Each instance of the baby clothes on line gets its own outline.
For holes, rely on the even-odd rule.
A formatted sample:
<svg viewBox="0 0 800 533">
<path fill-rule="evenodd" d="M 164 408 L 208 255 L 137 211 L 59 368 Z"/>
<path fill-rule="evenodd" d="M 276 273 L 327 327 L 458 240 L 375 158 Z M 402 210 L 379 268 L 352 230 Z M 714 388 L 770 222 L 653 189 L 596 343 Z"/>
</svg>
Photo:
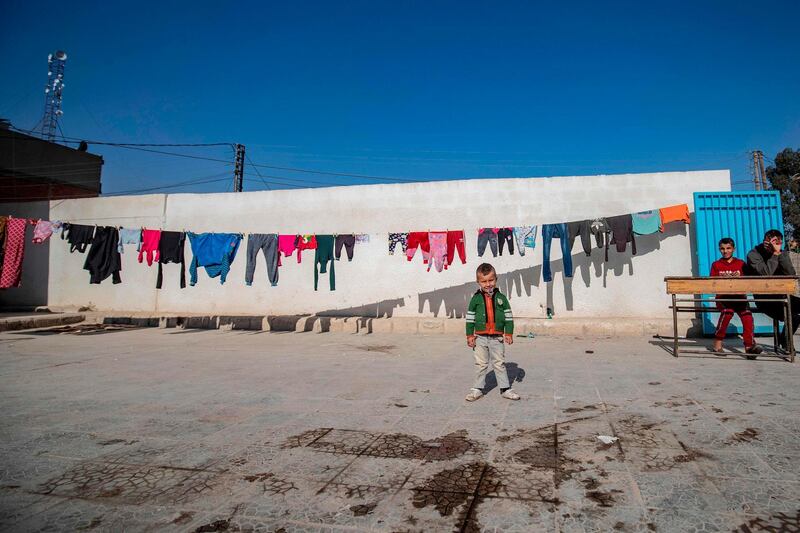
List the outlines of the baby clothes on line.
<svg viewBox="0 0 800 533">
<path fill-rule="evenodd" d="M 482 257 L 485 251 L 488 242 L 494 258 L 497 257 L 498 247 L 498 236 L 499 228 L 480 228 L 478 232 L 477 248 L 478 256 Z"/>
<path fill-rule="evenodd" d="M 572 277 L 573 273 L 571 253 L 569 249 L 569 237 L 567 225 L 563 223 L 557 224 L 543 224 L 542 231 L 543 259 L 543 279 L 546 283 L 552 281 L 552 276 L 550 262 L 550 252 L 551 242 L 553 238 L 558 238 L 560 241 L 564 271 L 564 277 Z"/>
<path fill-rule="evenodd" d="M 370 235 L 368 234 L 356 234 L 355 237 L 355 242 L 359 244 L 363 244 L 371 242 L 370 241 Z"/>
<path fill-rule="evenodd" d="M 591 223 L 588 219 L 582 221 L 578 221 L 567 223 L 569 238 L 569 244 L 570 254 L 573 249 L 575 238 L 580 235 L 582 247 L 586 256 L 591 256 Z"/>
<path fill-rule="evenodd" d="M 430 249 L 430 258 L 427 270 L 430 271 L 431 266 L 435 266 L 437 272 L 441 272 L 448 265 L 447 260 L 448 252 L 447 248 L 448 236 L 447 232 L 428 232 L 428 238 Z"/>
<path fill-rule="evenodd" d="M 297 250 L 297 260 L 299 264 L 301 261 L 301 254 L 302 250 L 312 250 L 317 248 L 318 244 L 315 235 L 311 234 L 306 234 L 304 235 L 298 235 L 296 241 L 295 245 Z"/>
<path fill-rule="evenodd" d="M 26 219 L 11 217 L 7 217 L 5 225 L 5 240 L 3 248 L 4 252 L 2 260 L 2 268 L 0 271 L 0 289 L 16 287 L 21 285 L 22 265 L 24 256 L 25 244 Z"/>
<path fill-rule="evenodd" d="M 279 236 L 276 234 L 251 234 L 248 236 L 247 249 L 247 258 L 245 278 L 246 285 L 251 286 L 253 282 L 257 259 L 259 252 L 263 253 L 266 262 L 267 276 L 271 286 L 277 286 L 279 275 L 279 255 L 278 244 Z"/>
<path fill-rule="evenodd" d="M 514 227 L 513 231 L 516 242 L 519 255 L 524 256 L 526 251 L 525 247 L 534 248 L 535 246 L 535 242 L 537 226 L 524 226 Z"/>
<path fill-rule="evenodd" d="M 421 250 L 423 260 L 423 264 L 427 264 L 430 257 L 430 245 L 428 236 L 428 232 L 410 232 L 407 237 L 406 256 L 408 261 L 412 260 L 418 248 Z"/>
<path fill-rule="evenodd" d="M 65 223 L 61 238 L 66 239 L 70 247 L 70 254 L 77 250 L 80 254 L 86 251 L 88 245 L 91 244 L 94 234 L 95 226 Z"/>
<path fill-rule="evenodd" d="M 157 230 L 143 229 L 141 233 L 141 244 L 139 248 L 138 262 L 141 263 L 146 256 L 148 266 L 151 266 L 154 260 L 157 262 L 159 261 L 159 242 L 161 235 L 161 230 Z"/>
<path fill-rule="evenodd" d="M 140 250 L 142 232 L 141 228 L 119 228 L 119 232 L 118 249 L 119 253 L 124 253 L 124 244 L 133 244 L 137 245 L 137 251 Z"/>
<path fill-rule="evenodd" d="M 465 234 L 463 230 L 448 230 L 447 235 L 447 262 L 445 268 L 453 263 L 455 259 L 456 250 L 463 265 L 466 264 Z"/>
<path fill-rule="evenodd" d="M 394 255 L 395 249 L 397 244 L 401 244 L 403 253 L 405 254 L 407 250 L 407 240 L 409 233 L 389 233 L 388 241 L 389 243 L 389 255 Z"/>
<path fill-rule="evenodd" d="M 349 234 L 339 235 L 335 236 L 335 259 L 340 261 L 342 248 L 344 247 L 347 255 L 348 261 L 352 261 L 356 239 L 355 235 Z"/>
<path fill-rule="evenodd" d="M 278 261 L 278 266 L 282 265 L 280 254 L 282 253 L 284 257 L 290 257 L 296 248 L 296 243 L 298 236 L 296 235 L 282 234 L 278 236 L 278 248 L 279 252 Z M 298 252 L 297 257 L 297 262 L 300 263 L 300 255 Z"/>
<path fill-rule="evenodd" d="M 666 207 L 659 210 L 661 221 L 661 227 L 660 229 L 663 233 L 663 226 L 670 222 L 677 221 L 681 221 L 689 225 L 690 221 L 690 216 L 688 206 L 687 204 L 680 204 L 672 206 Z"/>
<path fill-rule="evenodd" d="M 210 278 L 220 277 L 220 283 L 224 284 L 239 247 L 242 238 L 242 234 L 222 233 L 208 233 L 196 234 L 188 231 L 187 235 L 192 248 L 193 256 L 190 266 L 190 285 L 194 286 L 197 282 L 197 267 L 203 266 Z"/>
<path fill-rule="evenodd" d="M 513 228 L 507 227 L 505 228 L 500 228 L 497 233 L 497 236 L 499 244 L 499 255 L 502 256 L 503 254 L 504 244 L 508 246 L 509 255 L 514 255 L 514 249 Z"/>
<path fill-rule="evenodd" d="M 661 228 L 661 220 L 659 210 L 649 210 L 647 211 L 639 212 L 632 215 L 632 228 L 634 233 L 638 235 L 645 235 L 657 233 Z"/>
<path fill-rule="evenodd" d="M 333 235 L 316 235 L 316 245 L 314 264 L 314 290 L 316 291 L 318 287 L 318 282 L 319 274 L 326 273 L 327 264 L 330 262 L 329 282 L 331 291 L 335 290 L 334 243 L 334 239 Z"/>
<path fill-rule="evenodd" d="M 53 232 L 53 223 L 45 220 L 31 220 L 30 222 L 34 224 L 34 228 L 32 242 L 36 244 L 41 244 L 48 240 L 51 236 Z"/>
<path fill-rule="evenodd" d="M 185 233 L 174 231 L 162 231 L 159 243 L 159 255 L 157 281 L 156 288 L 161 290 L 163 280 L 162 265 L 170 263 L 180 264 L 180 288 L 186 288 L 185 265 Z"/>
<path fill-rule="evenodd" d="M 632 248 L 632 254 L 636 256 L 636 246 L 635 237 L 633 231 L 633 223 L 631 214 L 628 214 L 611 217 L 607 217 L 607 222 L 611 231 L 611 241 L 607 244 L 615 244 L 617 252 L 621 253 L 625 251 L 628 242 L 631 242 Z M 606 247 L 606 262 L 607 260 L 607 249 Z"/>
<path fill-rule="evenodd" d="M 88 252 L 83 268 L 89 271 L 90 275 L 90 284 L 98 284 L 112 275 L 112 283 L 117 284 L 121 283 L 120 271 L 121 271 L 121 258 L 118 248 L 118 239 L 119 235 L 116 227 L 106 226 L 100 226 L 96 228 L 94 238 Z"/>
</svg>

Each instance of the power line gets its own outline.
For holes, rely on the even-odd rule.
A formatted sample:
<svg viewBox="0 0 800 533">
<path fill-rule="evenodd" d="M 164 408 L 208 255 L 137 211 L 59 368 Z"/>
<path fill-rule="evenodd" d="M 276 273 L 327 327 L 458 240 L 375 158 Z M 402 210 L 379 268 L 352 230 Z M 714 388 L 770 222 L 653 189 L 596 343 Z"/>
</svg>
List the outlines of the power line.
<svg viewBox="0 0 800 533">
<path fill-rule="evenodd" d="M 264 184 L 267 188 L 269 190 L 271 190 L 271 188 L 267 182 L 266 182 L 258 169 L 254 165 L 254 169 L 259 178 Z M 249 162 L 252 167 L 253 165 L 252 161 L 249 156 L 249 155 L 246 154 L 247 161 Z"/>
</svg>

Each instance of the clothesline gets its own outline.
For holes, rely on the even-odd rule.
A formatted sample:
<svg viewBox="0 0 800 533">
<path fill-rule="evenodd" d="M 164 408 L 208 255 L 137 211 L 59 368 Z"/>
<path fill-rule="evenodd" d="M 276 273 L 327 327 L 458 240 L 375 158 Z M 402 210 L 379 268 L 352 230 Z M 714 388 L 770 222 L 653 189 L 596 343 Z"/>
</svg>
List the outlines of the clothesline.
<svg viewBox="0 0 800 533">
<path fill-rule="evenodd" d="M 26 225 L 34 225 L 32 243 L 41 244 L 59 231 L 70 247 L 70 252 L 88 253 L 83 267 L 90 272 L 90 283 L 97 284 L 111 276 L 114 284 L 121 283 L 121 255 L 126 244 L 137 246 L 139 262 L 158 263 L 157 289 L 162 287 L 162 264 L 180 263 L 180 287 L 185 288 L 185 240 L 189 239 L 193 255 L 189 268 L 192 286 L 197 283 L 197 267 L 204 267 L 210 278 L 219 277 L 224 284 L 245 233 L 194 233 L 190 231 L 171 231 L 159 229 L 77 224 L 70 222 L 0 217 L 0 236 L 3 254 L 0 288 L 16 287 L 20 284 Z M 580 237 L 585 254 L 591 255 L 591 235 L 595 237 L 598 248 L 604 248 L 607 262 L 609 245 L 614 244 L 618 252 L 625 252 L 628 241 L 636 254 L 635 235 L 645 235 L 663 231 L 664 224 L 675 221 L 689 222 L 689 212 L 686 203 L 657 210 L 565 223 L 543 224 L 541 230 L 543 249 L 543 281 L 551 281 L 550 250 L 552 239 L 560 239 L 565 277 L 572 276 L 571 252 L 575 238 Z M 319 274 L 329 273 L 330 290 L 335 290 L 334 260 L 340 260 L 343 247 L 349 263 L 353 259 L 355 244 L 369 242 L 369 234 L 302 234 L 248 233 L 245 283 L 252 285 L 257 256 L 261 253 L 267 263 L 268 279 L 274 287 L 278 282 L 278 267 L 282 266 L 281 257 L 290 257 L 297 249 L 297 262 L 301 263 L 302 250 L 315 250 L 314 286 L 317 291 Z M 393 255 L 399 243 L 409 263 L 419 249 L 429 272 L 433 266 L 438 273 L 454 264 L 456 252 L 462 264 L 466 264 L 465 230 L 428 231 L 388 232 L 388 254 Z M 519 255 L 524 256 L 526 248 L 535 248 L 538 225 L 511 227 L 486 227 L 477 229 L 477 255 L 482 258 L 488 245 L 494 257 L 502 256 L 505 247 L 513 256 L 515 240 Z"/>
</svg>

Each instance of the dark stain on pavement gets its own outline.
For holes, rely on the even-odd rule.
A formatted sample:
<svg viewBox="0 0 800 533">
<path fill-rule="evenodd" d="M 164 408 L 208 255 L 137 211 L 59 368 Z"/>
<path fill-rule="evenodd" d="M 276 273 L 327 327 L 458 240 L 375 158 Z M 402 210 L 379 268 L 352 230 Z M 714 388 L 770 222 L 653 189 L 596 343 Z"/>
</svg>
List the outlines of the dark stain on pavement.
<svg viewBox="0 0 800 533">
<path fill-rule="evenodd" d="M 352 506 L 349 508 L 353 513 L 354 516 L 364 516 L 368 514 L 371 514 L 377 505 L 377 502 L 370 502 L 372 503 L 361 504 Z"/>
<path fill-rule="evenodd" d="M 743 443 L 750 442 L 754 440 L 758 440 L 759 430 L 752 428 L 746 428 L 745 430 L 735 433 L 730 440 L 733 444 L 733 442 Z"/>
<path fill-rule="evenodd" d="M 800 531 L 800 509 L 794 512 L 779 512 L 767 517 L 759 517 L 753 518 L 743 523 L 733 530 L 736 533 L 753 533 L 757 532 L 794 533 Z"/>
</svg>

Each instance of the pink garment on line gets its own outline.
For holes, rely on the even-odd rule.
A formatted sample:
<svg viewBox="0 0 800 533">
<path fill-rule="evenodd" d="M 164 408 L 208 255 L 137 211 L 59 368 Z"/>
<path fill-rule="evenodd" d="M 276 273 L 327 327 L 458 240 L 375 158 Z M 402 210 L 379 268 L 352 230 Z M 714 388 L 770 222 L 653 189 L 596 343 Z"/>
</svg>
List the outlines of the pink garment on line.
<svg viewBox="0 0 800 533">
<path fill-rule="evenodd" d="M 282 266 L 281 253 L 286 257 L 290 257 L 296 248 L 295 243 L 298 235 L 290 235 L 286 234 L 284 235 L 278 235 L 278 266 Z M 300 263 L 300 257 L 298 252 L 297 262 Z"/>
<path fill-rule="evenodd" d="M 38 244 L 43 243 L 50 238 L 53 232 L 53 223 L 49 221 L 43 220 L 31 220 L 30 222 L 35 225 L 33 232 L 32 242 Z"/>
<path fill-rule="evenodd" d="M 430 257 L 427 270 L 430 271 L 431 266 L 435 265 L 436 271 L 440 272 L 447 267 L 447 232 L 429 232 L 428 237 L 430 249 Z"/>
<path fill-rule="evenodd" d="M 3 259 L 2 268 L 0 272 L 0 288 L 4 289 L 20 286 L 21 280 L 21 271 L 24 253 L 26 224 L 28 220 L 19 218 L 8 217 L 5 230 L 5 251 Z"/>
<path fill-rule="evenodd" d="M 159 247 L 161 234 L 161 230 L 156 230 L 142 229 L 142 239 L 138 257 L 138 262 L 143 263 L 143 258 L 146 253 L 146 258 L 148 266 L 152 265 L 153 261 L 158 262 L 160 258 Z"/>
</svg>

